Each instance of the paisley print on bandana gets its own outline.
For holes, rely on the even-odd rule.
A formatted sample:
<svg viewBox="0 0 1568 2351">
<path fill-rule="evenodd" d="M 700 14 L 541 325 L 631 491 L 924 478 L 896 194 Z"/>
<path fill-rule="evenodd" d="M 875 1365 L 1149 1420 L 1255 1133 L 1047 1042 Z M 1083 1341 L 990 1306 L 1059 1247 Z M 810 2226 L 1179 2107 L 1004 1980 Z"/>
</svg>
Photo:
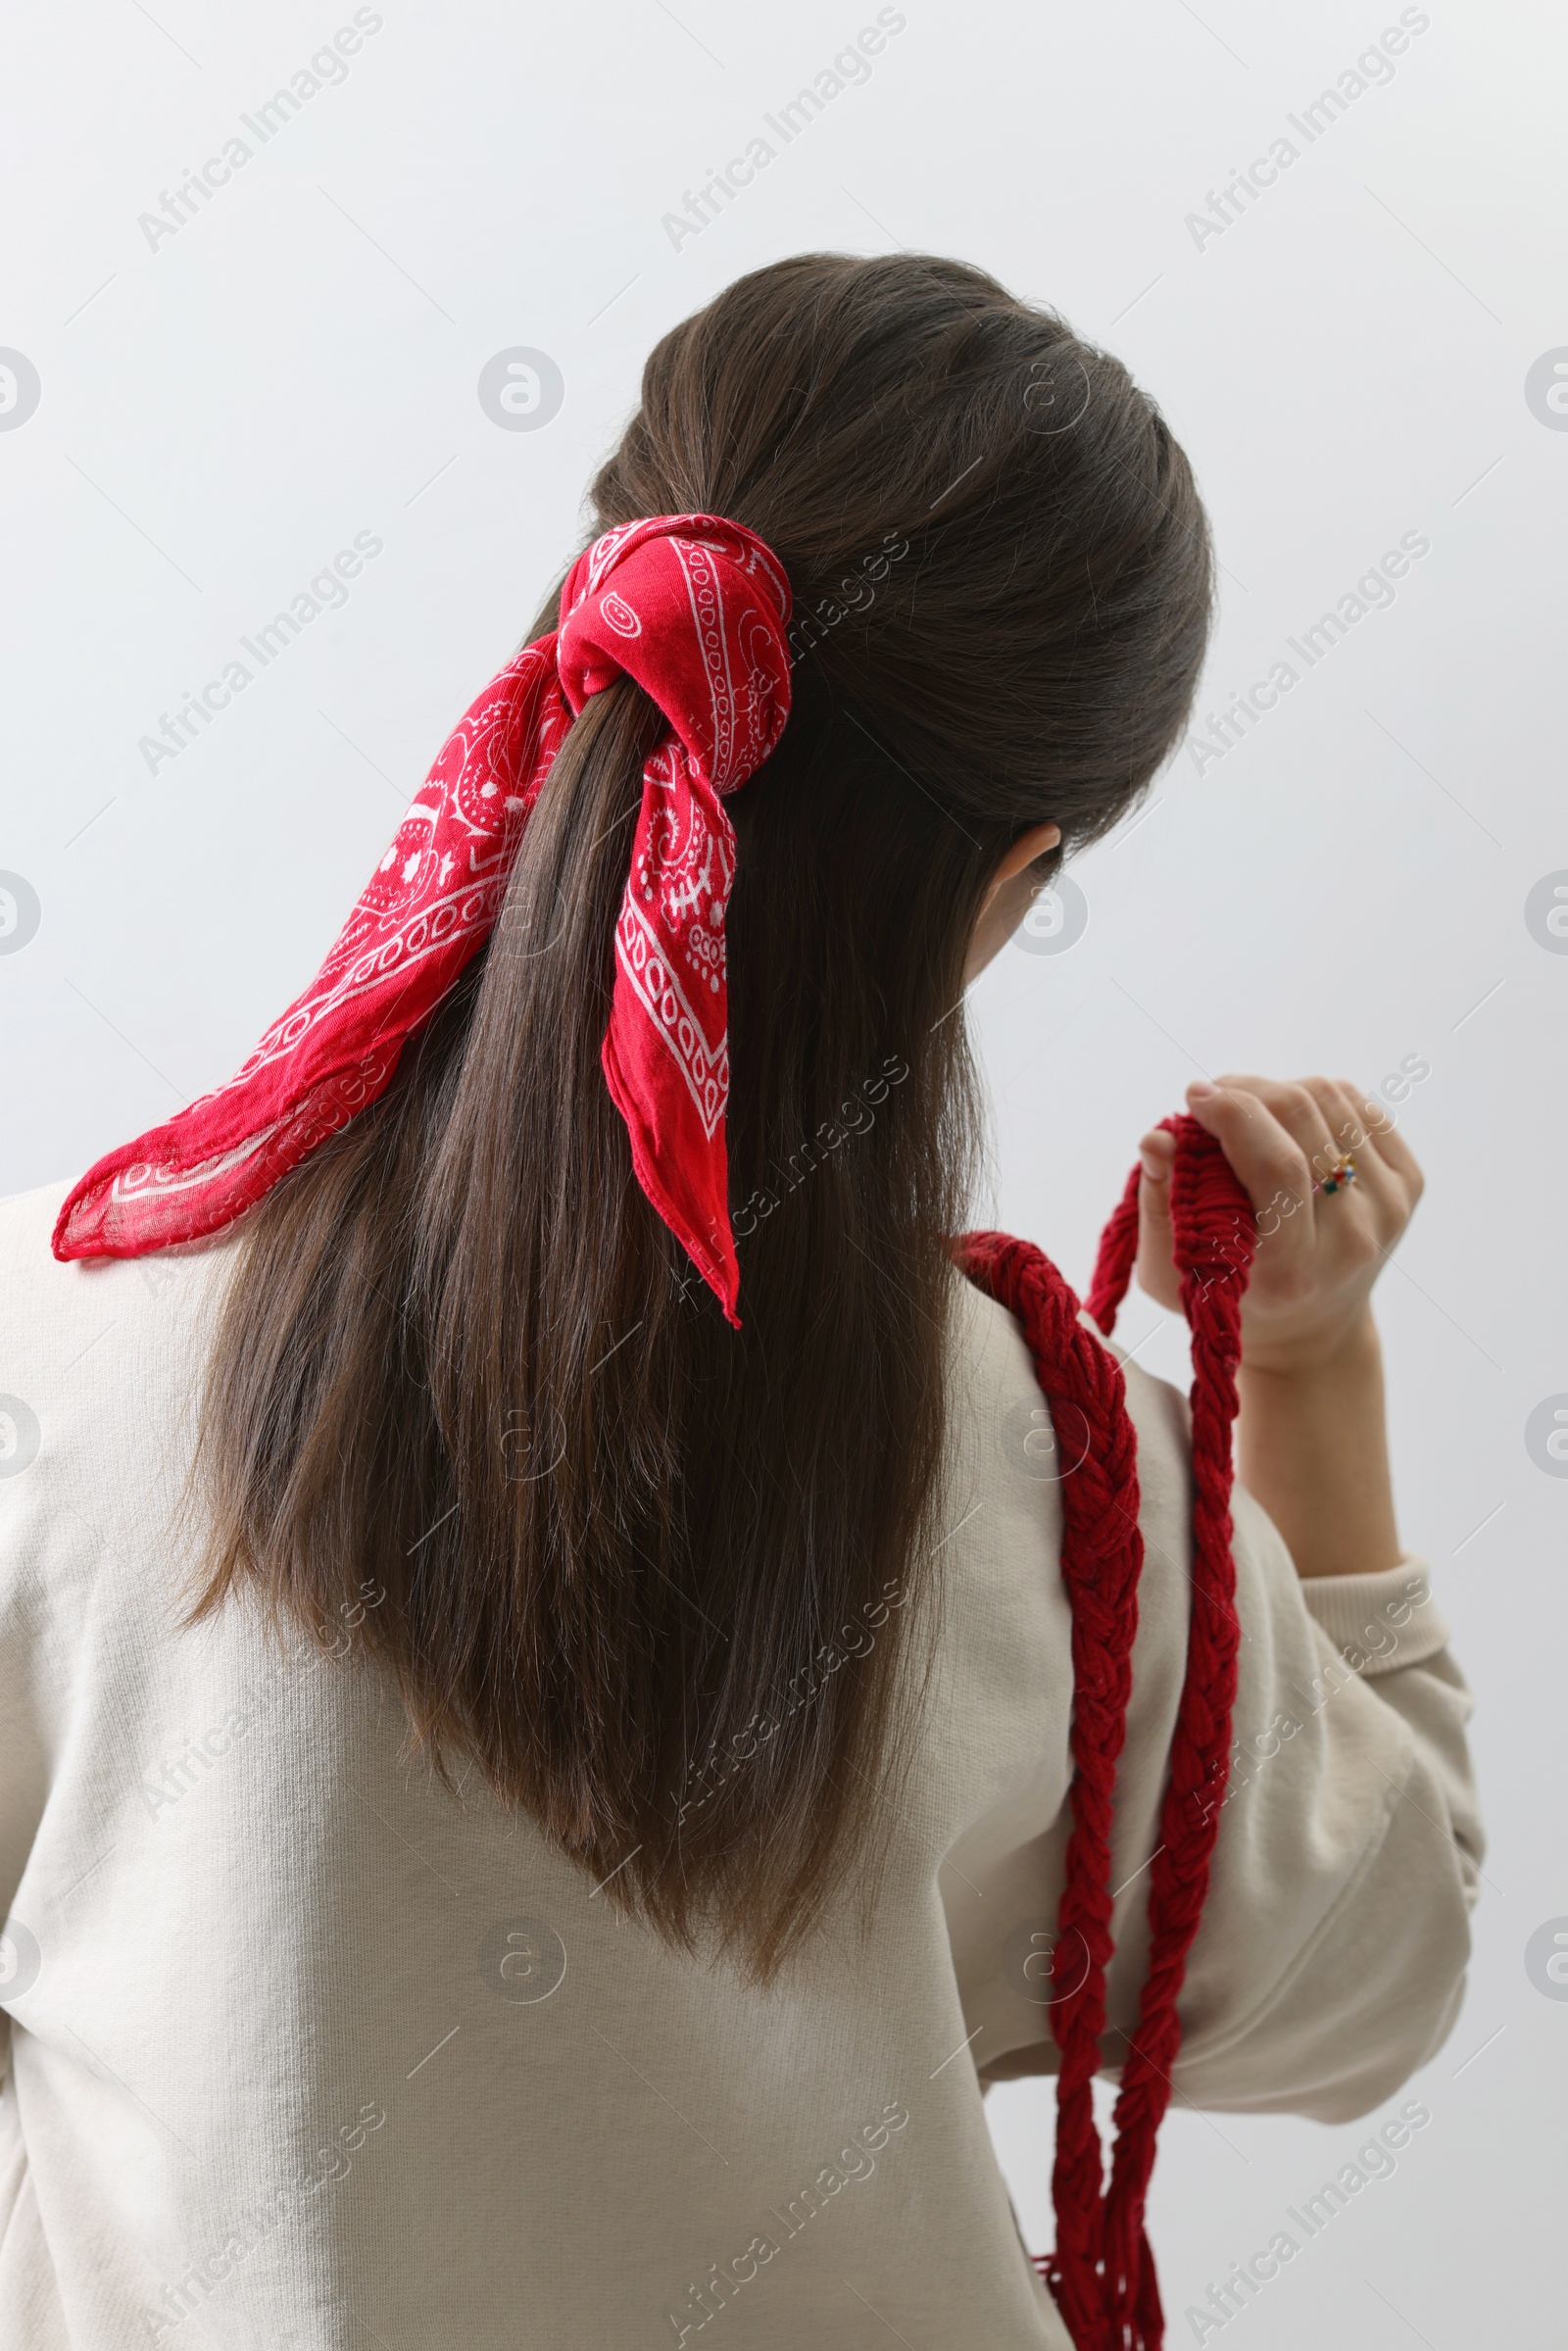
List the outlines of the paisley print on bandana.
<svg viewBox="0 0 1568 2351">
<path fill-rule="evenodd" d="M 607 532 L 574 563 L 564 587 L 559 629 L 524 648 L 486 688 L 453 731 L 318 975 L 222 1087 L 95 1164 L 67 1197 L 53 1238 L 57 1257 L 132 1256 L 217 1233 L 386 1088 L 406 1045 L 491 933 L 526 821 L 574 714 L 619 675 L 630 676 L 661 708 L 670 727 L 647 759 L 631 864 L 615 933 L 615 985 L 601 1057 L 608 1088 L 626 1126 L 637 1182 L 737 1326 L 739 1275 L 729 1218 L 724 1125 L 728 1073 L 724 925 L 735 869 L 735 838 L 722 800 L 749 778 L 776 745 L 790 710 L 789 587 L 780 563 L 753 533 L 723 517 L 699 514 L 646 518 Z"/>
</svg>

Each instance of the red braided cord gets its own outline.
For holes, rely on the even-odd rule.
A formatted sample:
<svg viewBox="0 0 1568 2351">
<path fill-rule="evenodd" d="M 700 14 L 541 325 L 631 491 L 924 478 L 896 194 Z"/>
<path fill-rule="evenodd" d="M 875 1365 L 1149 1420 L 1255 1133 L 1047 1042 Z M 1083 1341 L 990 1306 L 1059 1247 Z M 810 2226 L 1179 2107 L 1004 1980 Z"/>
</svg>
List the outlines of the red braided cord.
<svg viewBox="0 0 1568 2351">
<path fill-rule="evenodd" d="M 1077 1472 L 1062 1481 L 1062 1573 L 1071 1603 L 1074 1685 L 1072 1815 L 1052 1979 L 1060 1988 L 1049 2012 L 1061 2054 L 1053 2191 L 1058 2230 L 1050 2279 L 1078 2351 L 1109 2351 L 1101 2268 L 1103 2227 L 1102 2155 L 1091 2091 L 1105 2024 L 1105 1969 L 1111 1952 L 1110 1834 L 1115 1768 L 1124 1738 L 1143 1546 L 1138 1525 L 1136 1447 L 1119 1365 L 1078 1318 L 1078 1299 L 1055 1268 L 1034 1247 L 999 1234 L 977 1234 L 960 1244 L 960 1260 L 971 1279 L 1015 1314 L 1023 1329 L 1038 1379 L 1058 1422 L 1058 1442 L 1089 1448 Z M 1068 1439 L 1062 1419 L 1078 1423 Z"/>
<path fill-rule="evenodd" d="M 1227 1775 L 1238 1642 L 1230 1499 L 1241 1302 L 1256 1239 L 1251 1208 L 1217 1144 L 1190 1117 L 1164 1121 L 1178 1142 L 1170 1188 L 1173 1241 L 1193 1348 L 1193 1600 L 1187 1663 L 1149 1893 L 1150 1964 L 1117 2102 L 1111 2181 L 1106 2191 L 1089 2089 L 1104 2026 L 1104 1967 L 1109 1955 L 1109 1803 L 1125 1724 L 1141 1548 L 1135 1456 L 1120 1372 L 1077 1321 L 1073 1293 L 1036 1249 L 994 1234 L 964 1244 L 964 1269 L 1020 1319 L 1044 1394 L 1086 1414 L 1095 1481 L 1063 1480 L 1063 1572 L 1074 1618 L 1073 1830 L 1069 1842 L 1053 1978 L 1070 1966 L 1072 1927 L 1084 1932 L 1092 1962 L 1076 2004 L 1062 1997 L 1052 2010 L 1062 2054 L 1054 2188 L 1059 2243 L 1044 2267 L 1078 2351 L 1160 2351 L 1164 2323 L 1143 2211 L 1181 2033 L 1177 2002 L 1205 1892 Z M 1136 1168 L 1101 1240 L 1089 1308 L 1107 1336 L 1131 1277 L 1139 1229 Z M 1081 1360 L 1080 1340 L 1116 1372 L 1110 1383 Z M 1113 1472 L 1126 1456 L 1125 1484 Z"/>
<path fill-rule="evenodd" d="M 1174 1252 L 1192 1343 L 1193 1586 L 1187 1663 L 1159 1826 L 1160 1843 L 1149 1875 L 1150 1964 L 1116 2106 L 1116 2150 L 1106 2205 L 1106 2269 L 1117 2342 L 1135 2346 L 1163 2339 L 1155 2274 L 1144 2228 L 1144 2211 L 1158 2128 L 1171 2094 L 1170 2075 L 1182 2038 L 1177 2003 L 1206 1890 L 1228 1772 L 1240 1634 L 1231 1544 L 1232 1428 L 1236 1415 L 1241 1303 L 1255 1243 L 1255 1224 L 1250 1203 L 1217 1144 L 1195 1120 L 1170 1121 L 1178 1146 L 1170 1182 Z"/>
<path fill-rule="evenodd" d="M 1089 1313 L 1100 1331 L 1107 1337 L 1113 1332 L 1117 1312 L 1129 1286 L 1136 1258 L 1138 1234 L 1140 1167 L 1135 1166 L 1128 1178 L 1121 1197 L 1102 1231 L 1086 1302 Z"/>
</svg>

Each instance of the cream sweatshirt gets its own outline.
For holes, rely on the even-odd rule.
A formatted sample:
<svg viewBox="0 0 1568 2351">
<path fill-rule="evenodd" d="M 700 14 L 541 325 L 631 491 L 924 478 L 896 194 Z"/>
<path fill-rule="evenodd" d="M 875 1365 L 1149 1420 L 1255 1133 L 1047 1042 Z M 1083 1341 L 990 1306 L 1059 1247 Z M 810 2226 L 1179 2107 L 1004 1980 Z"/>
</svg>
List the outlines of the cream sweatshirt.
<svg viewBox="0 0 1568 2351">
<path fill-rule="evenodd" d="M 135 2344 L 314 2351 L 855 2351 L 877 2342 L 1065 2351 L 1066 2333 L 1026 2259 L 985 2124 L 986 2082 L 1054 2066 L 1043 1960 L 1060 1887 L 1072 1680 L 1046 1422 L 1020 1334 L 1004 1309 L 960 1284 L 941 1545 L 910 1632 L 936 1643 L 904 1780 L 888 1793 L 889 1862 L 868 1923 L 849 1887 L 812 1944 L 760 1995 L 716 1961 L 671 1954 L 470 1779 L 451 1795 L 407 1757 L 401 1712 L 346 1624 L 336 1661 L 271 1647 L 242 1603 L 191 1631 L 176 1622 L 199 1566 L 200 1526 L 176 1520 L 210 1322 L 235 1245 L 132 1262 L 58 1265 L 47 1246 L 58 1190 L 0 1203 L 0 1910 L 9 2064 L 0 2100 L 0 2343 L 31 2351 L 127 2351 Z M 1349 2119 L 1385 2098 L 1442 2040 L 1456 2014 L 1481 1843 L 1463 1731 L 1469 1703 L 1420 1565 L 1301 1585 L 1263 1511 L 1238 1495 L 1236 1552 L 1243 1636 L 1232 1786 L 1184 1996 L 1179 2096 L 1204 2106 Z M 1117 1787 L 1117 1938 L 1106 2066 L 1136 2014 L 1144 1899 L 1188 1621 L 1188 1443 L 1183 1399 L 1130 1364 L 1147 1553 L 1128 1737 Z"/>
</svg>

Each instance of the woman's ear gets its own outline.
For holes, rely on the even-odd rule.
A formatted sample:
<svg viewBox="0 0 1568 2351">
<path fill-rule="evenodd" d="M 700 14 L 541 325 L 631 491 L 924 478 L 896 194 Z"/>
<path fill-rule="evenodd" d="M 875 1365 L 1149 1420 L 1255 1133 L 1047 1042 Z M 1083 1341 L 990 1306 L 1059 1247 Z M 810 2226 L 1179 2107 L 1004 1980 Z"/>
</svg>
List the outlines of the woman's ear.
<svg viewBox="0 0 1568 2351">
<path fill-rule="evenodd" d="M 1004 885 L 1057 846 L 1061 838 L 1059 824 L 1048 822 L 1030 828 L 1011 845 L 997 867 L 983 903 L 982 912 L 989 907 Z"/>
<path fill-rule="evenodd" d="M 1061 836 L 1058 824 L 1049 822 L 1031 828 L 1011 844 L 994 873 L 974 928 L 965 968 L 966 982 L 989 962 L 1021 922 L 1041 885 L 1027 869 L 1059 845 Z"/>
</svg>

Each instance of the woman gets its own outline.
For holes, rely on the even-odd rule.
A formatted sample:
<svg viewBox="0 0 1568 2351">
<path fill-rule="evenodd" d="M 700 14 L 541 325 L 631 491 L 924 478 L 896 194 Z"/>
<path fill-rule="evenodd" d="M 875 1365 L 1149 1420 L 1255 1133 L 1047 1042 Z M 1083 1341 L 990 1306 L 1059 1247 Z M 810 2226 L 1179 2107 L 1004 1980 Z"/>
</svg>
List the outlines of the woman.
<svg viewBox="0 0 1568 2351">
<path fill-rule="evenodd" d="M 808 256 L 747 277 L 658 346 L 627 435 L 593 486 L 594 545 L 447 747 L 323 971 L 228 1087 L 59 1192 L 6 1206 L 4 1357 L 16 1435 L 0 1502 L 10 2034 L 0 2300 L 6 2341 L 119 2351 L 130 2340 L 413 2346 L 690 2344 L 1061 2346 L 1064 2325 L 1021 2245 L 984 2124 L 987 2083 L 1054 2067 L 1051 1956 L 1068 1829 L 1073 1670 L 1052 1428 L 1018 1325 L 956 1271 L 978 1126 L 960 1000 L 1061 861 L 1130 808 L 1180 733 L 1205 644 L 1210 552 L 1187 462 L 1119 365 L 966 267 Z M 1459 1998 L 1479 1843 L 1462 1732 L 1468 1701 L 1391 1505 L 1371 1283 L 1420 1191 L 1408 1149 L 1343 1085 L 1233 1077 L 1188 1097 L 1256 1207 L 1260 1242 L 1243 1311 L 1237 1747 L 1181 2007 L 1183 2100 L 1344 2119 L 1382 2101 L 1444 2037 Z M 1139 2008 L 1146 1888 L 1187 1646 L 1189 1438 L 1175 1392 L 1127 1364 L 1145 1566 L 1112 1834 L 1115 1945 L 1102 2062 L 1116 2073 Z M 1144 1141 L 1140 1276 L 1173 1305 L 1169 1131 Z"/>
</svg>

